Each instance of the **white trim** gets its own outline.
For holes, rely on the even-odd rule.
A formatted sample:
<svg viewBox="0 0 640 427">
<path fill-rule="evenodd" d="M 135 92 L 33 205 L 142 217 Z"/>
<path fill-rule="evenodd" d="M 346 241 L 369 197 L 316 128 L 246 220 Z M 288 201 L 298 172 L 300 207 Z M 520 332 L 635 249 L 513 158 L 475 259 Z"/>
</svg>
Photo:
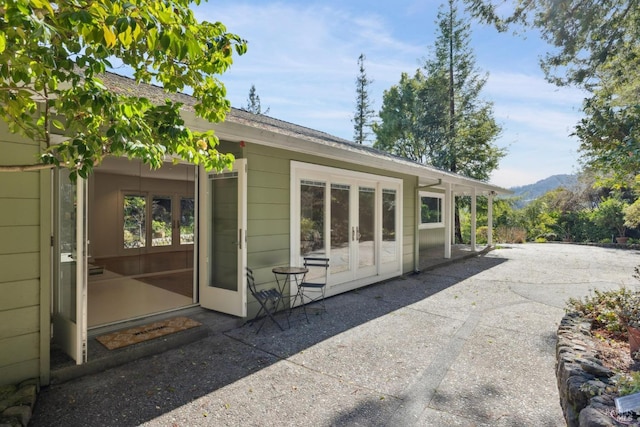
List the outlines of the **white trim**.
<svg viewBox="0 0 640 427">
<path fill-rule="evenodd" d="M 418 198 L 418 211 L 419 229 L 428 229 L 445 228 L 445 211 L 444 207 L 445 201 L 445 194 L 441 193 L 430 192 L 424 191 L 419 191 Z M 440 221 L 431 223 L 422 223 L 422 198 L 427 197 L 432 198 L 439 199 L 440 217 Z"/>
</svg>

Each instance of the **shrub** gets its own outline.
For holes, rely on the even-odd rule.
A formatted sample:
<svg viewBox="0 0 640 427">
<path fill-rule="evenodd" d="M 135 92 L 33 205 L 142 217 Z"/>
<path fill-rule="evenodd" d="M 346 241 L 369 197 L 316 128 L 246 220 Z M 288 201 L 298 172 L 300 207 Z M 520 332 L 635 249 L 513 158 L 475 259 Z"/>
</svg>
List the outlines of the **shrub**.
<svg viewBox="0 0 640 427">
<path fill-rule="evenodd" d="M 636 371 L 627 375 L 623 375 L 618 377 L 615 383 L 617 390 L 619 396 L 623 396 L 632 394 L 640 392 L 640 372 Z"/>
<path fill-rule="evenodd" d="M 526 241 L 526 237 L 527 233 L 525 229 L 520 227 L 498 226 L 495 231 L 495 241 L 502 243 L 523 243 Z"/>
<path fill-rule="evenodd" d="M 619 289 L 606 291 L 594 290 L 592 295 L 587 296 L 583 299 L 570 298 L 567 303 L 567 311 L 574 311 L 579 313 L 583 317 L 592 320 L 592 328 L 597 329 L 605 329 L 613 333 L 626 337 L 627 333 L 626 328 L 627 324 L 631 321 L 631 316 L 639 309 L 638 302 L 640 298 L 640 294 L 624 288 Z"/>
<path fill-rule="evenodd" d="M 482 226 L 477 228 L 476 233 L 476 243 L 479 244 L 486 244 L 488 241 L 488 227 L 486 226 Z"/>
</svg>

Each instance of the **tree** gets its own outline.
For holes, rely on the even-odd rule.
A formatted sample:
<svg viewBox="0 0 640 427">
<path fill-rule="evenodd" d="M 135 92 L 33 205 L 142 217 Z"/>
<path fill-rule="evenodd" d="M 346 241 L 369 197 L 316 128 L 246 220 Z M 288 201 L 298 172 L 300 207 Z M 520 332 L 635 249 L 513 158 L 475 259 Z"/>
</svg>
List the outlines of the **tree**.
<svg viewBox="0 0 640 427">
<path fill-rule="evenodd" d="M 624 216 L 624 211 L 629 205 L 616 194 L 600 203 L 598 207 L 594 212 L 593 221 L 599 226 L 607 229 L 610 231 L 615 231 L 620 238 L 626 235 L 626 228 Z"/>
<path fill-rule="evenodd" d="M 624 215 L 624 226 L 628 228 L 636 228 L 640 227 L 640 199 L 638 199 L 631 204 L 625 207 L 623 211 Z"/>
<path fill-rule="evenodd" d="M 209 169 L 230 166 L 234 156 L 216 151 L 218 141 L 213 131 L 201 132 L 187 128 L 180 114 L 180 103 L 167 98 L 163 104 L 155 105 L 149 99 L 133 94 L 116 93 L 105 87 L 99 77 L 116 61 L 132 72 L 134 78 L 140 84 L 159 83 L 168 94 L 191 90 L 195 101 L 194 109 L 197 116 L 212 122 L 222 121 L 230 107 L 223 85 L 216 76 L 226 71 L 233 61 L 233 52 L 242 55 L 246 50 L 246 41 L 227 31 L 222 23 L 197 22 L 187 0 L 169 0 L 155 3 L 137 0 L 102 2 L 76 1 L 19 0 L 0 4 L 0 115 L 11 131 L 41 143 L 42 152 L 33 164 L 5 166 L 2 171 L 29 170 L 56 167 L 68 167 L 72 177 L 86 177 L 106 155 L 135 157 L 155 168 L 160 167 L 166 155 L 174 155 Z M 62 142 L 54 141 L 53 134 L 62 135 Z"/>
<path fill-rule="evenodd" d="M 352 120 L 354 124 L 354 142 L 362 144 L 367 141 L 370 134 L 366 129 L 372 126 L 373 119 L 375 112 L 372 108 L 373 103 L 370 98 L 368 89 L 373 80 L 368 79 L 364 66 L 364 62 L 365 58 L 364 54 L 360 54 L 358 60 L 359 74 L 356 80 L 356 111 Z"/>
<path fill-rule="evenodd" d="M 440 75 L 425 76 L 422 70 L 417 70 L 412 78 L 403 72 L 399 83 L 384 91 L 382 108 L 379 113 L 380 123 L 375 123 L 372 128 L 377 137 L 374 147 L 384 150 L 420 163 L 438 166 L 442 165 L 442 145 L 448 131 L 446 111 L 447 103 L 447 85 Z"/>
<path fill-rule="evenodd" d="M 426 60 L 422 70 L 418 70 L 412 80 L 404 73 L 399 84 L 384 92 L 382 109 L 380 113 L 381 123 L 373 127 L 378 139 L 373 146 L 449 171 L 480 180 L 487 180 L 506 152 L 492 144 L 502 130 L 493 117 L 493 105 L 481 99 L 480 94 L 487 80 L 486 75 L 481 75 L 475 65 L 475 58 L 470 46 L 470 27 L 459 18 L 457 8 L 453 0 L 449 0 L 448 8 L 441 8 L 438 17 L 439 34 L 436 40 L 433 57 Z M 462 240 L 458 205 L 456 211 L 456 238 Z"/>
<path fill-rule="evenodd" d="M 470 46 L 471 35 L 469 26 L 458 17 L 458 11 L 453 0 L 449 0 L 448 10 L 441 8 L 438 18 L 440 34 L 435 43 L 435 55 L 427 60 L 424 67 L 429 75 L 440 76 L 440 81 L 444 81 L 446 75 L 447 101 L 447 132 L 443 133 L 445 146 L 441 148 L 440 162 L 436 166 L 480 180 L 487 180 L 491 172 L 497 168 L 499 160 L 505 155 L 505 151 L 492 144 L 501 131 L 493 116 L 493 105 L 481 99 L 480 94 L 487 81 L 487 74 L 482 75 L 475 65 L 475 56 Z"/>
<path fill-rule="evenodd" d="M 584 101 L 584 109 L 585 117 L 577 124 L 575 133 L 580 139 L 581 160 L 586 167 L 599 171 L 605 182 L 614 185 L 622 186 L 633 177 L 640 172 L 640 106 L 636 100 L 625 100 L 608 87 L 604 81 L 600 88 L 596 90 L 592 96 Z"/>
<path fill-rule="evenodd" d="M 501 131 L 493 116 L 493 105 L 480 99 L 480 94 L 486 82 L 486 76 L 480 75 L 475 66 L 475 58 L 469 46 L 470 33 L 469 26 L 457 17 L 457 9 L 451 0 L 448 10 L 441 9 L 439 16 L 439 33 L 435 46 L 434 57 L 426 61 L 423 69 L 417 70 L 413 78 L 404 73 L 399 84 L 384 92 L 382 108 L 380 112 L 381 123 L 373 127 L 378 139 L 374 146 L 417 161 L 480 180 L 487 180 L 491 172 L 497 168 L 499 160 L 506 152 L 492 144 Z"/>
<path fill-rule="evenodd" d="M 253 114 L 268 114 L 270 108 L 267 108 L 263 113 L 262 111 L 260 98 L 256 91 L 255 85 L 252 84 L 249 92 L 249 96 L 247 100 L 247 105 L 244 110 Z"/>
<path fill-rule="evenodd" d="M 471 12 L 482 20 L 496 25 L 499 30 L 504 31 L 514 25 L 521 25 L 527 28 L 537 28 L 542 36 L 556 51 L 548 53 L 541 61 L 541 65 L 549 80 L 558 84 L 575 84 L 587 87 L 591 84 L 597 84 L 597 71 L 604 63 L 617 64 L 617 69 L 624 70 L 630 61 L 637 63 L 637 51 L 638 41 L 640 37 L 640 7 L 638 0 L 517 0 L 511 8 L 505 6 L 502 0 L 466 0 Z"/>
<path fill-rule="evenodd" d="M 466 0 L 475 15 L 488 22 L 492 22 L 502 31 L 515 24 L 539 30 L 543 39 L 551 45 L 552 49 L 541 61 L 541 65 L 549 81 L 559 85 L 574 85 L 585 88 L 593 94 L 584 103 L 585 118 L 581 120 L 576 129 L 576 134 L 581 140 L 580 150 L 585 164 L 606 174 L 613 172 L 613 179 L 620 181 L 629 173 L 635 175 L 640 168 L 640 142 L 637 129 L 640 125 L 640 108 L 637 102 L 640 87 L 640 0 L 518 0 L 511 9 L 503 7 L 502 1 L 490 0 Z M 498 15 L 497 10 L 509 12 Z"/>
</svg>

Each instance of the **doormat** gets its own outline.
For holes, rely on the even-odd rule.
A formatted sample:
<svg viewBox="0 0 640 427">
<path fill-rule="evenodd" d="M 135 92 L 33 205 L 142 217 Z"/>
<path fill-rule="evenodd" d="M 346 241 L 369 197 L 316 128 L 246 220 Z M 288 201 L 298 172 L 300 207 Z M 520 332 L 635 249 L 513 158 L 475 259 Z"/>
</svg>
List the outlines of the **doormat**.
<svg viewBox="0 0 640 427">
<path fill-rule="evenodd" d="M 118 331 L 97 337 L 95 338 L 108 349 L 112 350 L 164 336 L 177 332 L 189 329 L 201 325 L 201 323 L 186 317 L 177 317 L 125 330 Z"/>
</svg>

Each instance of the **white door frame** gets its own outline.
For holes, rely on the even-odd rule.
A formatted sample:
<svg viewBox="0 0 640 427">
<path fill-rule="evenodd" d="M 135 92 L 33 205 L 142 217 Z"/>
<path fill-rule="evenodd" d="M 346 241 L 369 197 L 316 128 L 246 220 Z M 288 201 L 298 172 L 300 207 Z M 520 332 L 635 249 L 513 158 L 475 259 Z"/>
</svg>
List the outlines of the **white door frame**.
<svg viewBox="0 0 640 427">
<path fill-rule="evenodd" d="M 199 263 L 199 300 L 201 307 L 241 317 L 246 317 L 247 309 L 247 295 L 245 273 L 247 254 L 246 236 L 247 232 L 247 159 L 236 159 L 232 171 L 226 170 L 218 174 L 211 172 L 207 173 L 201 170 L 199 174 L 198 231 Z M 237 281 L 235 290 L 225 289 L 213 286 L 210 275 L 212 256 L 209 252 L 211 234 L 209 225 L 212 220 L 211 211 L 212 196 L 209 192 L 209 179 L 212 174 L 224 179 L 238 179 L 237 194 L 237 228 L 235 232 L 236 239 L 233 243 L 237 245 Z"/>
<path fill-rule="evenodd" d="M 378 175 L 300 162 L 291 161 L 291 187 L 290 210 L 291 214 L 290 261 L 291 265 L 298 266 L 303 262 L 300 250 L 300 181 L 320 181 L 325 183 L 325 212 L 330 212 L 330 200 L 331 184 L 342 184 L 350 186 L 350 240 L 349 257 L 350 267 L 348 271 L 333 274 L 329 273 L 327 295 L 332 295 L 402 274 L 402 180 Z M 374 266 L 360 269 L 358 265 L 358 241 L 355 235 L 359 226 L 358 209 L 359 192 L 361 186 L 375 188 L 375 201 Z M 382 239 L 382 196 L 383 190 L 396 190 L 396 250 L 397 256 L 395 261 L 385 265 L 381 265 L 380 251 Z M 330 236 L 330 219 L 325 217 L 325 246 L 324 251 L 331 259 Z M 295 293 L 295 289 L 290 290 Z"/>
<path fill-rule="evenodd" d="M 87 362 L 87 284 L 88 280 L 87 267 L 87 247 L 88 243 L 86 238 L 87 226 L 87 182 L 78 176 L 75 187 L 75 219 L 63 217 L 60 213 L 60 199 L 61 173 L 69 173 L 65 170 L 59 170 L 56 175 L 55 186 L 55 193 L 56 199 L 54 204 L 56 233 L 54 233 L 54 270 L 55 276 L 52 282 L 54 287 L 53 316 L 53 333 L 54 341 L 79 365 Z M 62 221 L 75 221 L 75 254 L 61 247 L 60 225 Z M 75 275 L 75 289 L 63 289 L 65 285 L 71 286 L 71 282 L 62 282 L 65 274 Z M 74 292 L 75 306 L 71 306 L 71 296 Z M 64 268 L 66 263 L 70 268 Z M 73 312 L 74 318 L 69 317 Z"/>
</svg>

